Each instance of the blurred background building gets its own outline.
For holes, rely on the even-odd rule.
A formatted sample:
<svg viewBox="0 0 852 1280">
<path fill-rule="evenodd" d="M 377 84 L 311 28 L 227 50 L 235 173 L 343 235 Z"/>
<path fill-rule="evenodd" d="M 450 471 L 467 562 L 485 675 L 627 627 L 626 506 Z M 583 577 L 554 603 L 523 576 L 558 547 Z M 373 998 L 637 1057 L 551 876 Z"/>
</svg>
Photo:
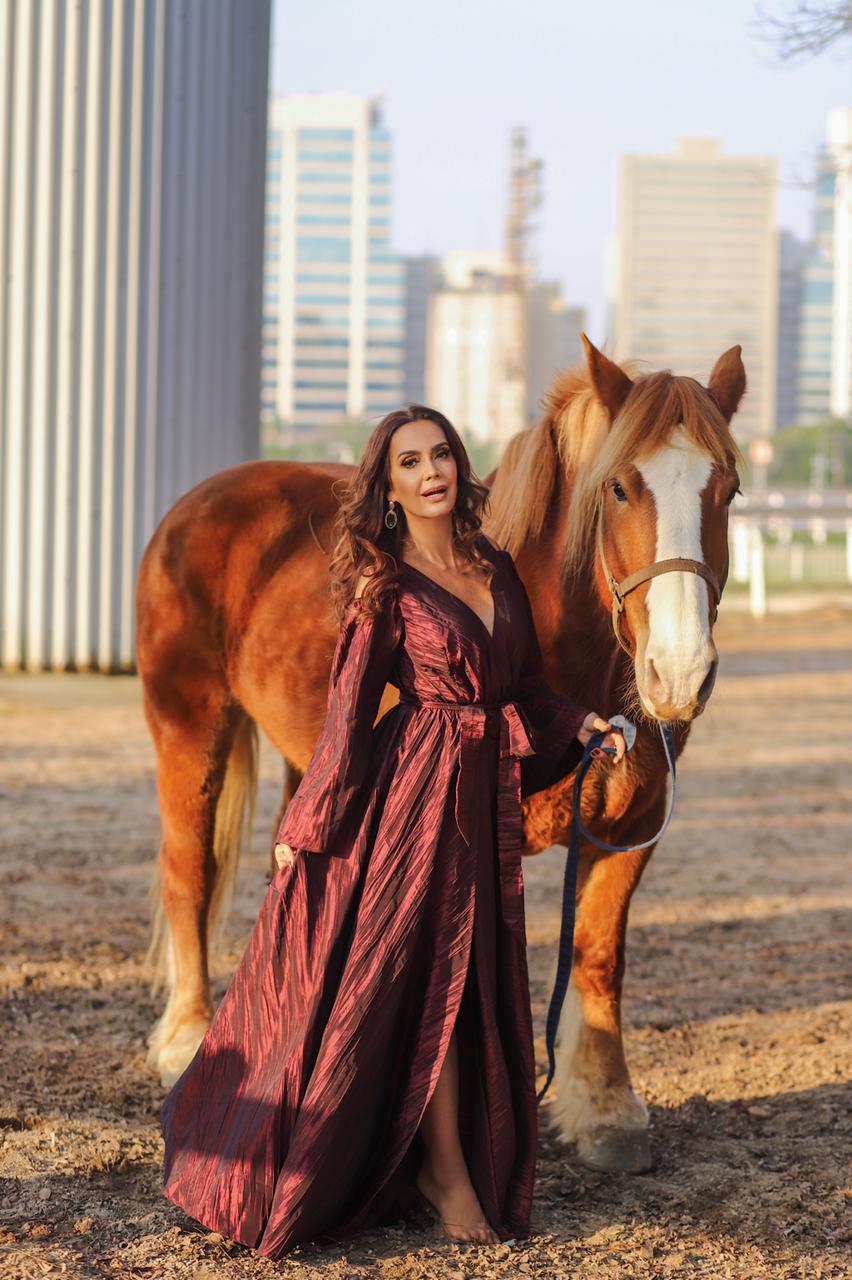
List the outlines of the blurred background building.
<svg viewBox="0 0 852 1280">
<path fill-rule="evenodd" d="M 426 391 L 429 402 L 442 410 L 476 447 L 479 470 L 490 470 L 508 439 L 528 424 L 530 404 L 538 398 L 556 336 L 556 312 L 534 288 L 534 214 L 541 204 L 542 161 L 531 154 L 527 130 L 519 125 L 510 131 L 504 245 L 500 250 L 456 251 L 446 255 L 434 280 L 427 325 Z M 534 325 L 536 346 L 530 341 Z"/>
<path fill-rule="evenodd" d="M 828 114 L 826 148 L 818 166 L 815 193 L 814 232 L 801 269 L 799 338 L 795 419 L 804 424 L 817 422 L 831 415 L 839 419 L 848 416 L 852 399 L 852 107 L 839 107 Z"/>
<path fill-rule="evenodd" d="M 271 102 L 266 207 L 266 262 L 264 278 L 263 414 L 278 424 L 280 443 L 297 442 L 326 434 L 344 419 L 381 415 L 400 404 L 404 394 L 405 322 L 405 278 L 402 260 L 390 247 L 391 199 L 391 141 L 377 100 L 342 94 L 284 96 Z"/>
<path fill-rule="evenodd" d="M 585 310 L 565 304 L 558 282 L 532 282 L 520 288 L 514 267 L 505 251 L 460 251 L 448 254 L 432 277 L 428 327 L 426 401 L 442 408 L 458 428 L 480 443 L 489 443 L 497 452 L 513 434 L 541 416 L 543 399 L 559 371 L 582 360 L 580 334 L 586 323 Z"/>
<path fill-rule="evenodd" d="M 404 260 L 405 282 L 405 345 L 404 368 L 404 402 L 424 404 L 426 397 L 427 353 L 429 326 L 429 314 L 433 296 L 439 286 L 441 278 L 440 260 L 434 255 L 411 256 Z"/>
<path fill-rule="evenodd" d="M 524 294 L 517 288 L 513 265 L 502 250 L 470 252 L 458 251 L 444 257 L 441 284 L 432 296 L 427 347 L 427 402 L 444 412 L 458 429 L 470 434 L 473 439 L 503 443 L 526 424 L 526 389 L 524 351 Z"/>
<path fill-rule="evenodd" d="M 808 255 L 808 244 L 790 232 L 781 230 L 779 240 L 778 331 L 776 369 L 776 418 L 778 427 L 782 427 L 795 421 L 797 413 L 799 381 L 798 376 L 798 364 L 801 334 L 803 271 Z"/>
<path fill-rule="evenodd" d="M 827 145 L 834 167 L 833 277 L 832 283 L 833 321 L 831 412 L 837 418 L 848 418 L 852 409 L 852 108 L 840 108 L 832 111 L 828 118 Z"/>
<path fill-rule="evenodd" d="M 86 3 L 0 4 L 0 277 L 5 282 L 0 312 L 0 662 L 4 667 L 123 669 L 133 661 L 133 597 L 138 559 L 158 520 L 177 498 L 205 475 L 258 454 L 262 223 L 269 27 L 269 0 L 118 4 L 93 0 Z"/>
<path fill-rule="evenodd" d="M 834 166 L 827 155 L 823 155 L 818 166 L 815 189 L 814 229 L 811 241 L 805 247 L 804 259 L 800 266 L 798 343 L 795 362 L 796 378 L 795 420 L 804 424 L 815 422 L 827 416 L 830 409 L 833 336 L 833 306 L 835 183 Z"/>
<path fill-rule="evenodd" d="M 556 282 L 535 282 L 530 285 L 527 296 L 526 369 L 526 416 L 528 421 L 535 421 L 541 413 L 543 397 L 553 385 L 556 375 L 562 370 L 583 360 L 582 345 L 580 335 L 587 327 L 586 310 L 581 307 L 569 305 L 563 300 L 561 286 Z"/>
<path fill-rule="evenodd" d="M 770 157 L 725 155 L 713 139 L 684 139 L 671 155 L 629 155 L 622 161 L 619 212 L 618 282 L 615 317 L 615 358 L 639 358 L 651 368 L 667 368 L 705 381 L 717 356 L 737 342 L 744 346 L 750 388 L 735 421 L 740 438 L 769 435 L 775 428 L 778 261 L 775 212 L 776 162 Z"/>
</svg>

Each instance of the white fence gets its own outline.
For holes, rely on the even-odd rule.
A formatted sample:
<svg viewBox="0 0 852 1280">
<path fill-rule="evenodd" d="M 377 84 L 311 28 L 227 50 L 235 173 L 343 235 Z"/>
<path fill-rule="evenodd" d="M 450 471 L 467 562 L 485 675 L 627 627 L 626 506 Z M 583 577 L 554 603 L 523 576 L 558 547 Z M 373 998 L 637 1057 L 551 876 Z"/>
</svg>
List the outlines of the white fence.
<svg viewBox="0 0 852 1280">
<path fill-rule="evenodd" d="M 730 539 L 731 550 L 730 579 L 732 584 L 748 585 L 751 616 L 762 617 L 767 613 L 767 590 L 824 589 L 849 590 L 852 586 L 852 516 L 836 508 L 817 511 L 779 514 L 762 509 L 734 515 L 731 520 Z"/>
</svg>

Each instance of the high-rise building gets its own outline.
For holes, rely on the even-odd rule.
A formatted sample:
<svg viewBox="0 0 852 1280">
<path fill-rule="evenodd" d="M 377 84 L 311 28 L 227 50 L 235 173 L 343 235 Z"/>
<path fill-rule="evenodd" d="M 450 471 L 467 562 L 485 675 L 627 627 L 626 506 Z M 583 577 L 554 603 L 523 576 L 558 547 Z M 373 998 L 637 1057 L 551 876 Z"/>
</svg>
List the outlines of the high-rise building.
<svg viewBox="0 0 852 1280">
<path fill-rule="evenodd" d="M 134 591 L 139 558 L 158 520 L 180 495 L 211 472 L 258 456 L 264 160 L 270 0 L 210 0 L 206 3 L 25 2 L 0 4 L 0 579 L 0 664 L 10 668 L 128 669 L 134 661 Z"/>
<path fill-rule="evenodd" d="M 814 234 L 803 276 L 803 297 L 798 370 L 798 421 L 807 424 L 830 417 L 847 418 L 852 408 L 852 107 L 838 107 L 828 114 L 826 148 L 817 169 Z"/>
<path fill-rule="evenodd" d="M 798 383 L 797 365 L 799 352 L 803 286 L 803 273 L 809 246 L 788 231 L 781 231 L 779 243 L 779 279 L 778 302 L 776 412 L 777 426 L 782 427 L 796 422 Z"/>
<path fill-rule="evenodd" d="M 580 334 L 586 327 L 586 314 L 583 308 L 568 306 L 563 300 L 559 284 L 552 282 L 536 282 L 529 287 L 527 297 L 526 358 L 527 416 L 529 421 L 537 420 L 542 410 L 542 398 L 552 387 L 557 373 L 582 361 L 582 346 Z"/>
<path fill-rule="evenodd" d="M 615 342 L 616 357 L 642 359 L 651 368 L 667 368 L 705 381 L 718 354 L 740 342 L 750 387 L 733 424 L 739 437 L 766 436 L 775 429 L 777 295 L 776 164 L 770 157 L 725 155 L 713 139 L 686 139 L 669 155 L 633 155 L 625 157 L 621 167 Z"/>
<path fill-rule="evenodd" d="M 834 212 L 835 200 L 835 169 L 828 156 L 823 154 L 818 165 L 815 192 L 815 214 L 812 240 L 808 246 L 802 272 L 796 396 L 796 420 L 803 424 L 813 423 L 827 418 L 830 414 L 832 373 Z"/>
<path fill-rule="evenodd" d="M 439 259 L 433 256 L 418 256 L 404 258 L 405 288 L 405 345 L 403 398 L 406 403 L 423 404 L 426 398 L 426 372 L 429 314 L 432 297 L 440 282 L 441 276 Z"/>
<path fill-rule="evenodd" d="M 345 418 L 375 418 L 398 406 L 403 398 L 404 320 L 403 262 L 390 246 L 391 200 L 391 141 L 378 102 L 347 94 L 288 95 L 271 103 L 268 149 L 262 410 L 265 417 L 276 418 L 295 439 L 330 432 Z"/>
<path fill-rule="evenodd" d="M 433 295 L 430 312 L 427 363 L 427 397 L 429 404 L 446 414 L 459 430 L 467 432 L 477 441 L 500 444 L 525 426 L 524 294 L 517 289 L 517 270 L 503 251 L 453 252 L 443 260 L 441 286 Z"/>
<path fill-rule="evenodd" d="M 831 413 L 838 418 L 848 418 L 852 409 L 852 107 L 839 107 L 829 112 L 827 130 L 827 148 L 833 164 L 835 176 L 833 246 L 833 333 L 832 350 Z"/>
</svg>

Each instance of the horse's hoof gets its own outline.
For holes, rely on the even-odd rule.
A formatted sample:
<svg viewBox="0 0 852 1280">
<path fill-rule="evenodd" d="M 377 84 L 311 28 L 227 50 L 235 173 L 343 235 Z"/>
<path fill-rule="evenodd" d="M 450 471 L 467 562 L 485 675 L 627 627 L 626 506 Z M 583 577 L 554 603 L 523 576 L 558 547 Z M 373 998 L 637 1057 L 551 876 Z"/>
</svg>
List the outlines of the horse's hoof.
<svg viewBox="0 0 852 1280">
<path fill-rule="evenodd" d="M 204 1036 L 208 1023 L 199 1021 L 184 1027 L 164 1045 L 157 1047 L 152 1054 L 151 1064 L 160 1077 L 161 1086 L 168 1089 L 172 1087 L 192 1060 Z"/>
<path fill-rule="evenodd" d="M 649 1171 L 653 1165 L 649 1138 L 647 1130 L 628 1130 L 613 1128 L 598 1128 L 577 1138 L 577 1154 L 582 1164 L 591 1169 L 603 1172 L 643 1173 Z"/>
</svg>

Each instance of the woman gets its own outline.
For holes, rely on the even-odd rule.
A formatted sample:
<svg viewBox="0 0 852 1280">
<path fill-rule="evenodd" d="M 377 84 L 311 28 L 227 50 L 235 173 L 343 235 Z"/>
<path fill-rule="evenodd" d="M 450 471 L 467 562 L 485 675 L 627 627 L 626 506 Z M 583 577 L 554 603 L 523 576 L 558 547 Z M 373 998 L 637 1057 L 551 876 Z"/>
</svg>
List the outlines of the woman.
<svg viewBox="0 0 852 1280">
<path fill-rule="evenodd" d="M 203 1224 L 275 1258 L 304 1240 L 336 1239 L 388 1219 L 413 1192 L 432 1210 L 445 1237 L 490 1243 L 528 1235 L 536 1152 L 535 1067 L 524 932 L 521 796 L 554 783 L 574 768 L 591 733 L 611 726 L 546 686 L 529 601 L 510 556 L 493 545 L 479 529 L 488 490 L 473 478 L 461 438 L 442 414 L 418 405 L 388 414 L 373 432 L 341 513 L 331 568 L 332 596 L 342 616 L 330 677 L 327 715 L 310 763 L 280 825 L 275 852 L 279 866 L 240 964 L 199 1049 L 163 1104 L 166 1196 Z M 387 682 L 400 690 L 400 702 L 373 724 Z M 614 733 L 606 740 L 621 760 L 625 740 Z"/>
</svg>

